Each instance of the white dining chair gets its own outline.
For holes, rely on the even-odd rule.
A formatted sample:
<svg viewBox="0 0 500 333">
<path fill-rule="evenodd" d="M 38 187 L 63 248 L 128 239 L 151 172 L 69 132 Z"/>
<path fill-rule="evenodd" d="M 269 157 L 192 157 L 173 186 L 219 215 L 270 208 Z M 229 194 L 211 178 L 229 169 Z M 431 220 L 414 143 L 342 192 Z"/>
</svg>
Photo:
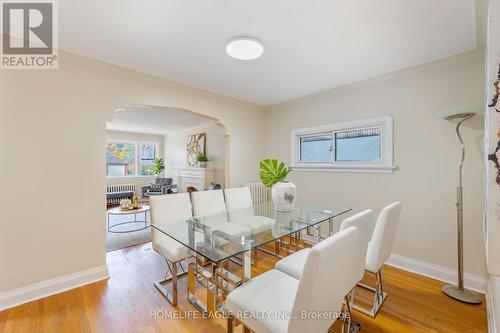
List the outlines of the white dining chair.
<svg viewBox="0 0 500 333">
<path fill-rule="evenodd" d="M 215 215 L 223 213 L 226 211 L 226 207 L 224 199 L 223 191 L 220 189 L 216 190 L 200 191 L 195 191 L 191 193 L 191 200 L 193 208 L 193 215 L 196 217 L 201 217 Z"/>
<path fill-rule="evenodd" d="M 342 223 L 339 230 L 340 231 L 352 226 L 356 226 L 360 228 L 362 246 L 361 249 L 361 253 L 357 255 L 362 257 L 358 258 L 364 263 L 367 253 L 368 244 L 371 238 L 373 226 L 373 210 L 365 210 L 346 219 Z M 300 279 L 302 274 L 307 256 L 311 249 L 309 248 L 305 248 L 290 255 L 280 260 L 275 264 L 275 268 L 296 278 L 296 279 Z M 359 282 L 363 276 L 364 270 L 364 266 L 360 269 L 356 267 L 357 271 L 353 276 L 360 276 Z"/>
<path fill-rule="evenodd" d="M 226 203 L 227 210 L 231 211 L 232 210 L 244 209 L 246 208 L 253 207 L 253 201 L 251 196 L 250 189 L 246 186 L 242 187 L 230 188 L 225 189 L 224 192 Z"/>
<path fill-rule="evenodd" d="M 163 280 L 153 283 L 156 287 L 167 299 L 174 307 L 177 303 L 177 281 L 179 276 L 186 274 L 186 271 L 182 265 L 182 260 L 191 256 L 188 248 L 153 227 L 152 230 L 152 241 L 153 249 L 164 257 L 167 264 L 168 270 Z M 188 219 L 192 217 L 191 205 L 188 193 L 181 193 L 177 194 L 170 194 L 150 197 L 151 221 L 153 225 L 176 222 L 184 219 Z M 164 284 L 172 281 L 172 292 L 170 293 L 168 289 Z M 178 265 L 180 266 L 182 273 L 178 273 Z M 169 271 L 172 277 L 167 278 Z"/>
<path fill-rule="evenodd" d="M 365 270 L 375 275 L 375 287 L 369 286 L 365 284 L 357 284 L 361 287 L 374 293 L 374 297 L 370 310 L 353 303 L 353 308 L 374 318 L 387 297 L 387 293 L 383 291 L 382 274 L 382 267 L 390 256 L 392 252 L 395 237 L 400 218 L 401 210 L 402 206 L 400 202 L 394 202 L 383 208 L 379 215 L 375 225 L 372 238 L 369 244 L 366 259 Z"/>
<path fill-rule="evenodd" d="M 368 245 L 372 236 L 373 224 L 373 210 L 366 210 L 345 219 L 341 224 L 339 232 L 352 227 L 358 228 L 359 232 L 359 245 L 352 254 L 353 261 L 349 275 L 349 282 L 344 291 L 345 299 L 349 315 L 347 323 L 347 332 L 350 332 L 351 320 L 351 314 L 352 298 L 349 296 L 355 287 L 364 277 L 365 263 L 367 253 Z M 300 279 L 304 272 L 305 262 L 311 249 L 307 248 L 294 253 L 282 259 L 276 263 L 275 268 L 298 279 Z"/>
<path fill-rule="evenodd" d="M 315 245 L 308 253 L 300 280 L 278 270 L 271 270 L 260 275 L 232 291 L 226 298 L 225 308 L 230 315 L 227 322 L 228 326 L 227 332 L 233 332 L 234 318 L 245 326 L 244 332 L 248 332 L 247 328 L 259 333 L 287 333 L 326 332 L 338 317 L 341 310 L 346 288 L 349 283 L 349 273 L 353 264 L 355 250 L 359 245 L 359 231 L 355 226 L 344 230 Z M 330 314 L 322 317 L 314 316 L 318 313 Z"/>
<path fill-rule="evenodd" d="M 209 226 L 213 231 L 218 230 L 222 231 L 229 235 L 234 237 L 251 236 L 251 229 L 248 227 L 243 225 L 228 223 L 226 208 L 223 191 L 219 189 L 218 190 L 196 191 L 191 193 L 191 201 L 193 208 L 193 215 L 198 218 L 203 218 L 203 224 Z"/>
<path fill-rule="evenodd" d="M 229 188 L 224 190 L 226 206 L 231 223 L 237 223 L 251 228 L 253 233 L 256 234 L 272 229 L 275 223 L 275 220 L 268 217 L 256 215 L 254 209 L 253 202 L 249 188 L 245 186 L 246 187 Z"/>
</svg>

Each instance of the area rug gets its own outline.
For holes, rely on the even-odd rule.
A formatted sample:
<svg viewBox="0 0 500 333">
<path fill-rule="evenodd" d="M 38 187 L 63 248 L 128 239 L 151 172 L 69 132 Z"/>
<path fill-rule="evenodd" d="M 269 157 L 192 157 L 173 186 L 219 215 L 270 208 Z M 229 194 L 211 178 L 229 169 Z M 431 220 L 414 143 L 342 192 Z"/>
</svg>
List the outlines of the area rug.
<svg viewBox="0 0 500 333">
<path fill-rule="evenodd" d="M 151 227 L 143 230 L 125 233 L 114 233 L 107 231 L 107 240 L 106 245 L 107 251 L 111 251 L 151 241 Z M 118 215 L 109 215 L 109 221 L 106 221 L 106 228 L 109 222 L 112 226 L 123 222 L 134 221 L 134 215 L 126 215 L 122 216 Z M 142 228 L 144 225 L 144 221 L 135 223 L 119 225 L 111 229 L 114 231 L 124 231 Z M 147 221 L 150 222 L 150 215 L 147 211 Z M 143 218 L 141 213 L 138 218 Z"/>
</svg>

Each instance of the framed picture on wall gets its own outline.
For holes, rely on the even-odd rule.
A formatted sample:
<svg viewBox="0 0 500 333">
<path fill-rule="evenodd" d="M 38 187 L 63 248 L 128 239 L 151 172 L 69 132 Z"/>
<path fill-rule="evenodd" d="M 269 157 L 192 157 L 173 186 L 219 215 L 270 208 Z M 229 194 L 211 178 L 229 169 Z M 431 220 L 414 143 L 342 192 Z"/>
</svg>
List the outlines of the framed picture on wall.
<svg viewBox="0 0 500 333">
<path fill-rule="evenodd" d="M 197 158 L 198 154 L 206 154 L 205 150 L 206 148 L 206 133 L 199 133 L 197 134 L 189 135 L 187 138 L 187 162 L 188 166 L 192 167 L 196 167 L 199 163 L 198 164 Z"/>
</svg>

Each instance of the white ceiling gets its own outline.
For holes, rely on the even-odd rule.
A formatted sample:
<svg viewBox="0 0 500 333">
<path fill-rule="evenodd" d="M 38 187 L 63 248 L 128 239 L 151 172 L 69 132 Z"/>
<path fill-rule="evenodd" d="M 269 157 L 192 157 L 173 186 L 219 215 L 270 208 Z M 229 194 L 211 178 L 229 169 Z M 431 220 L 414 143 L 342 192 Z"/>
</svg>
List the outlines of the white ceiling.
<svg viewBox="0 0 500 333">
<path fill-rule="evenodd" d="M 128 0 L 60 0 L 60 45 L 62 49 L 153 75 L 260 105 L 270 105 L 461 53 L 475 48 L 475 17 L 474 0 L 215 0 L 150 0 L 146 1 Z M 244 62 L 230 58 L 225 53 L 225 43 L 234 37 L 244 35 L 260 39 L 265 47 L 264 55 L 257 60 Z"/>
<path fill-rule="evenodd" d="M 180 109 L 150 106 L 128 106 L 114 112 L 112 121 L 106 123 L 106 128 L 110 130 L 155 134 L 163 134 L 211 124 L 215 124 L 218 120 L 188 111 Z"/>
</svg>

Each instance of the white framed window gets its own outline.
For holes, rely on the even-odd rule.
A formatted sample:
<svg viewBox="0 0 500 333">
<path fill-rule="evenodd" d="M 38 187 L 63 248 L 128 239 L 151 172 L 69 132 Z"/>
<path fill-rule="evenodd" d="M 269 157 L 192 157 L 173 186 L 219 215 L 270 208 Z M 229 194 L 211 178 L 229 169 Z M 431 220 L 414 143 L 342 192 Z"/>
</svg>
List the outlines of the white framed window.
<svg viewBox="0 0 500 333">
<path fill-rule="evenodd" d="M 111 139 L 107 141 L 106 152 L 106 163 L 107 177 L 110 178 L 133 177 L 149 177 L 154 175 L 153 169 L 154 161 L 158 156 L 159 144 L 158 142 L 147 142 L 116 139 Z"/>
<path fill-rule="evenodd" d="M 297 170 L 356 171 L 390 172 L 394 171 L 393 160 L 393 127 L 392 116 L 380 117 L 332 124 L 293 130 L 291 137 L 291 166 Z"/>
</svg>

